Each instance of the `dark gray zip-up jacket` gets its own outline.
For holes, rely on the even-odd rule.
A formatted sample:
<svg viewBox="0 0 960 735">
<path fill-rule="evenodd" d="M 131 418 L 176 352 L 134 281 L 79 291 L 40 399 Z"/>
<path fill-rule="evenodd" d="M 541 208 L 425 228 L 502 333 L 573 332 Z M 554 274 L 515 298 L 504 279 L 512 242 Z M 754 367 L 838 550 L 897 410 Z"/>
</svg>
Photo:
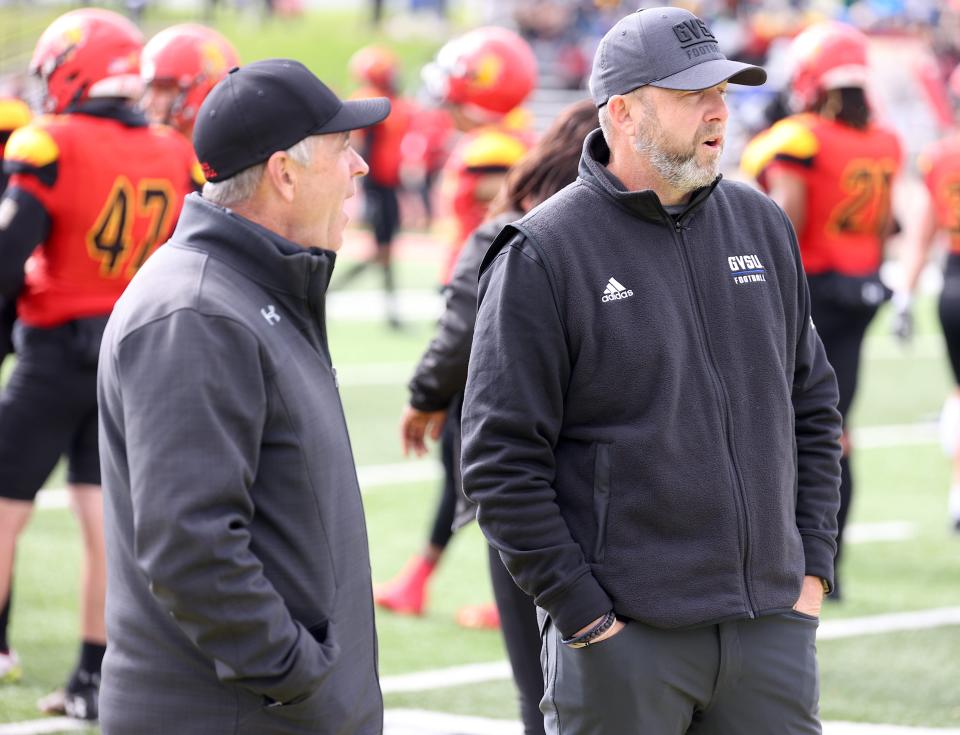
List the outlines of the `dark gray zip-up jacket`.
<svg viewBox="0 0 960 735">
<path fill-rule="evenodd" d="M 382 700 L 378 683 L 369 555 L 358 481 L 325 333 L 324 300 L 335 257 L 330 251 L 306 250 L 195 195 L 188 196 L 173 238 L 146 263 L 118 302 L 105 333 L 99 365 L 100 436 L 108 562 L 107 627 L 109 642 L 100 697 L 101 723 L 105 734 L 311 733 L 371 735 L 382 731 Z"/>
<path fill-rule="evenodd" d="M 610 155 L 598 130 L 586 138 L 579 179 L 500 234 L 481 267 L 480 304 L 470 363 L 463 418 L 463 474 L 466 494 L 479 504 L 479 523 L 519 584 L 552 618 L 566 636 L 610 610 L 657 627 L 681 627 L 788 610 L 798 598 L 804 573 L 832 580 L 839 492 L 840 421 L 835 377 L 810 319 L 809 298 L 795 237 L 785 214 L 769 199 L 741 183 L 720 182 L 697 192 L 678 221 L 667 215 L 653 192 L 622 192 L 602 166 Z"/>
</svg>

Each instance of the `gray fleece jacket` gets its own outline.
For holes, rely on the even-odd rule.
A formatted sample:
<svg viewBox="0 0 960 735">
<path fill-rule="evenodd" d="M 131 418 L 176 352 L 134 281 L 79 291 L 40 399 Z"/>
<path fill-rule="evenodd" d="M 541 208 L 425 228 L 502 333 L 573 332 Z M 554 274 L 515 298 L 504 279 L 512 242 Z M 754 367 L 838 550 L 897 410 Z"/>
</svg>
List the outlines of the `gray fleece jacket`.
<svg viewBox="0 0 960 735">
<path fill-rule="evenodd" d="M 104 489 L 108 567 L 107 628 L 109 643 L 103 669 L 100 708 L 103 733 L 206 735 L 210 733 L 370 735 L 382 732 L 382 700 L 378 683 L 370 567 L 362 504 L 349 440 L 326 340 L 323 303 L 335 257 L 332 252 L 304 249 L 193 194 L 188 197 L 174 235 L 139 272 L 116 306 L 104 336 L 99 365 L 100 445 Z"/>
</svg>

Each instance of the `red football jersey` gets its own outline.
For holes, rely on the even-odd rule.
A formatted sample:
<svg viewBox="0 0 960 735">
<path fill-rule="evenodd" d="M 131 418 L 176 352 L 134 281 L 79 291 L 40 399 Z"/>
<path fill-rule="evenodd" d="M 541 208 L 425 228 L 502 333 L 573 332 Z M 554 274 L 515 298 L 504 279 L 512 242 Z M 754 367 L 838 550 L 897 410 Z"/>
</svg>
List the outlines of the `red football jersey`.
<svg viewBox="0 0 960 735">
<path fill-rule="evenodd" d="M 372 181 L 383 186 L 395 188 L 401 184 L 402 142 L 410 129 L 415 110 L 414 104 L 401 97 L 390 96 L 391 112 L 385 120 L 369 128 L 360 130 L 356 133 L 362 142 L 359 147 L 370 168 L 369 177 Z M 353 98 L 358 99 L 385 96 L 374 88 L 365 88 L 356 93 Z"/>
<path fill-rule="evenodd" d="M 934 144 L 921 155 L 919 162 L 920 169 L 932 200 L 938 226 L 949 233 L 951 253 L 960 253 L 960 130 L 946 138 Z"/>
<path fill-rule="evenodd" d="M 892 183 L 902 164 L 901 146 L 896 135 L 885 128 L 872 124 L 861 130 L 808 113 L 783 119 L 753 140 L 744 152 L 742 167 L 764 186 L 767 174 L 776 167 L 785 167 L 805 181 L 807 196 L 805 222 L 798 236 L 804 267 L 810 275 L 834 270 L 847 275 L 862 276 L 876 272 L 882 261 L 882 247 L 891 216 Z"/>
<path fill-rule="evenodd" d="M 18 318 L 34 327 L 52 327 L 74 319 L 108 314 L 127 284 L 155 247 L 169 238 L 185 197 L 200 181 L 191 144 L 177 132 L 162 126 L 128 126 L 112 118 L 76 114 L 44 117 L 12 134 L 5 152 L 5 166 L 12 174 L 8 185 L 28 192 L 40 202 L 52 220 L 48 236 L 27 261 L 25 284 L 18 301 Z"/>
<path fill-rule="evenodd" d="M 532 144 L 532 134 L 522 129 L 513 129 L 502 125 L 482 127 L 464 134 L 451 153 L 442 171 L 441 191 L 446 211 L 454 220 L 452 247 L 444 273 L 443 283 L 448 282 L 459 254 L 468 237 L 486 218 L 489 201 L 478 199 L 477 188 L 480 181 L 489 174 L 503 174 L 525 154 Z"/>
</svg>

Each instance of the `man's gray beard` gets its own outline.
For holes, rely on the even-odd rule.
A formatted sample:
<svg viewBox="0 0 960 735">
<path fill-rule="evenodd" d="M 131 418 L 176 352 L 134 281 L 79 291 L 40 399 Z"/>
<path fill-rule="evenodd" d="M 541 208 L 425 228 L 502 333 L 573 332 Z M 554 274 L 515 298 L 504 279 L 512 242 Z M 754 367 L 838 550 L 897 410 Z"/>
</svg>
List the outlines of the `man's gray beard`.
<svg viewBox="0 0 960 735">
<path fill-rule="evenodd" d="M 686 153 L 669 151 L 661 147 L 662 131 L 658 129 L 649 134 L 645 130 L 643 137 L 636 138 L 635 149 L 639 154 L 646 156 L 651 165 L 661 178 L 677 190 L 685 194 L 712 183 L 719 173 L 720 158 L 719 154 L 710 164 L 702 165 L 696 161 L 696 145 L 693 151 Z"/>
</svg>

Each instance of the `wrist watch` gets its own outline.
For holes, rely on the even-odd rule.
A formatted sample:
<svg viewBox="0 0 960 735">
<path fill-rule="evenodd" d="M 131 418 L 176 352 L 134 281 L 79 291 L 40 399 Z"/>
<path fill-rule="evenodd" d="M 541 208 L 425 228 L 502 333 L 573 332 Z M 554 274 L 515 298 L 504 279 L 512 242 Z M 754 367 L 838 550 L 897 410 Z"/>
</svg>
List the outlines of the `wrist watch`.
<svg viewBox="0 0 960 735">
<path fill-rule="evenodd" d="M 823 592 L 825 595 L 829 593 L 830 592 L 830 588 L 829 584 L 827 580 L 823 578 L 820 578 L 821 583 Z"/>
</svg>

